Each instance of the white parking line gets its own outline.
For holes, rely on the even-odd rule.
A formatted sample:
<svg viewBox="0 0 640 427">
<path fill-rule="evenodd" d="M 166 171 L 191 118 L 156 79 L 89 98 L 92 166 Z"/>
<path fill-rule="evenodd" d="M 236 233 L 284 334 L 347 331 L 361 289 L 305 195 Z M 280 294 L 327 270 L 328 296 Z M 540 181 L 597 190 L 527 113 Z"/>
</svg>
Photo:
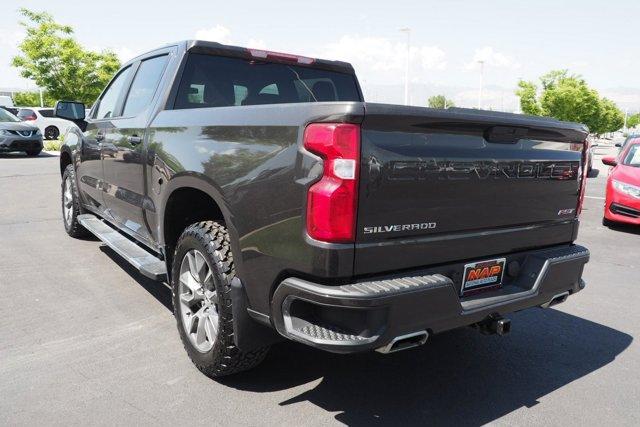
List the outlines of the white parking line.
<svg viewBox="0 0 640 427">
<path fill-rule="evenodd" d="M 593 196 L 586 196 L 586 195 L 583 197 L 591 199 L 605 200 L 605 197 Z"/>
</svg>

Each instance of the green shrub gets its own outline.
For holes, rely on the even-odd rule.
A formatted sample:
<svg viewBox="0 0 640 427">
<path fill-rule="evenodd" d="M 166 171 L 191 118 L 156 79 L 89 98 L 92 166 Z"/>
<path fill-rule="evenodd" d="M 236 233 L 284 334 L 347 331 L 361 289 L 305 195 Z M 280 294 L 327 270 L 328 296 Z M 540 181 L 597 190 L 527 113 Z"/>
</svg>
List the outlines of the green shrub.
<svg viewBox="0 0 640 427">
<path fill-rule="evenodd" d="M 59 151 L 62 144 L 62 142 L 58 140 L 45 140 L 44 143 L 44 150 L 47 151 Z"/>
</svg>

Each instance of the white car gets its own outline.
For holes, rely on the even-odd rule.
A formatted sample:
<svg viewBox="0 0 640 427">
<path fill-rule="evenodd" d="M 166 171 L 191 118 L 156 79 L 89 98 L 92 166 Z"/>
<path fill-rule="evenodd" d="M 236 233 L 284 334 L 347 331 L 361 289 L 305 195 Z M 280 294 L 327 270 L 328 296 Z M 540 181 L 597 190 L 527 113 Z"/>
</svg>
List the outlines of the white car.
<svg viewBox="0 0 640 427">
<path fill-rule="evenodd" d="M 13 101 L 11 97 L 10 96 L 2 95 L 0 97 L 0 107 L 7 107 L 11 108 L 14 107 Z"/>
<path fill-rule="evenodd" d="M 58 139 L 60 135 L 64 135 L 67 131 L 69 127 L 76 126 L 73 122 L 63 119 L 57 118 L 53 116 L 53 108 L 27 107 L 29 108 L 20 108 L 17 115 L 22 120 L 33 124 L 39 128 L 45 139 L 50 140 Z"/>
</svg>

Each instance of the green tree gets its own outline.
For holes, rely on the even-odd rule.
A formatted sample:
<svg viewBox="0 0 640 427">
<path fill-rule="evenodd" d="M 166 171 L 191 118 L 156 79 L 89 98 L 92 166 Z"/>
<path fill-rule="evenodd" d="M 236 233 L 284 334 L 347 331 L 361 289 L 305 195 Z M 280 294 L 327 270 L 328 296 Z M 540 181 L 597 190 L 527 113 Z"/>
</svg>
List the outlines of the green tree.
<svg viewBox="0 0 640 427">
<path fill-rule="evenodd" d="M 40 94 L 37 92 L 18 92 L 13 94 L 14 104 L 18 106 L 40 106 Z M 52 107 L 55 105 L 56 99 L 50 96 L 48 92 L 43 92 L 43 103 L 45 107 Z"/>
<path fill-rule="evenodd" d="M 537 87 L 533 82 L 520 81 L 518 84 L 519 89 L 516 91 L 516 95 L 520 97 L 521 109 L 523 113 L 533 115 L 542 115 L 541 107 L 537 99 Z"/>
<path fill-rule="evenodd" d="M 640 123 L 640 113 L 636 113 L 638 114 L 630 115 L 627 119 L 627 128 L 633 128 L 639 125 Z"/>
<path fill-rule="evenodd" d="M 22 54 L 13 58 L 12 65 L 19 69 L 21 76 L 32 80 L 40 87 L 45 89 L 50 97 L 57 99 L 76 100 L 89 104 L 93 103 L 101 91 L 120 67 L 120 63 L 116 55 L 112 51 L 96 52 L 84 49 L 73 37 L 73 30 L 70 26 L 56 23 L 51 15 L 45 12 L 36 12 L 23 8 L 19 11 L 25 19 L 21 24 L 26 29 L 26 36 L 18 47 Z"/>
<path fill-rule="evenodd" d="M 624 124 L 624 114 L 617 107 L 614 102 L 606 98 L 602 98 L 600 101 L 600 116 L 595 128 L 592 132 L 599 134 L 613 132 L 622 128 Z"/>
<path fill-rule="evenodd" d="M 583 78 L 577 75 L 570 75 L 567 70 L 554 70 L 540 77 L 541 90 L 538 94 L 538 87 L 534 82 L 520 81 L 516 93 L 520 100 L 521 111 L 528 114 L 552 117 L 560 120 L 578 122 L 587 125 L 591 132 L 598 134 L 615 131 L 623 127 L 624 115 L 612 101 L 601 97 L 595 89 L 590 88 Z"/>
<path fill-rule="evenodd" d="M 435 108 L 442 109 L 446 108 L 455 107 L 455 105 L 453 101 L 449 99 L 448 99 L 443 95 L 437 95 L 430 97 L 428 100 L 428 106 L 431 108 Z"/>
</svg>

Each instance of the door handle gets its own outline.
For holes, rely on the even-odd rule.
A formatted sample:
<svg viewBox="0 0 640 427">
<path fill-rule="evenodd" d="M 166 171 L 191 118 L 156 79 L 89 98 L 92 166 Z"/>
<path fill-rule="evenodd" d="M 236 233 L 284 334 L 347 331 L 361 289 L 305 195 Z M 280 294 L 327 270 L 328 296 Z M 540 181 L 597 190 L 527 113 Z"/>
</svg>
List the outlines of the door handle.
<svg viewBox="0 0 640 427">
<path fill-rule="evenodd" d="M 133 135 L 128 137 L 128 142 L 133 146 L 135 146 L 141 143 L 142 142 L 142 138 L 136 135 Z"/>
</svg>

